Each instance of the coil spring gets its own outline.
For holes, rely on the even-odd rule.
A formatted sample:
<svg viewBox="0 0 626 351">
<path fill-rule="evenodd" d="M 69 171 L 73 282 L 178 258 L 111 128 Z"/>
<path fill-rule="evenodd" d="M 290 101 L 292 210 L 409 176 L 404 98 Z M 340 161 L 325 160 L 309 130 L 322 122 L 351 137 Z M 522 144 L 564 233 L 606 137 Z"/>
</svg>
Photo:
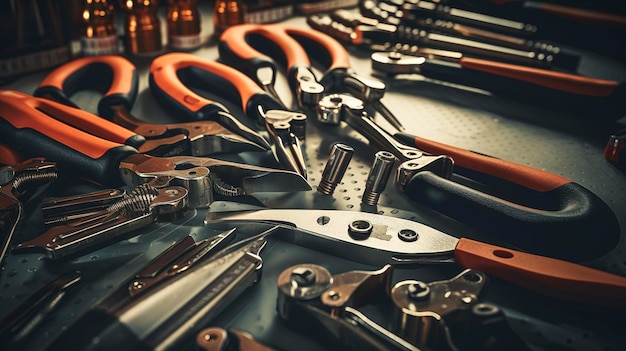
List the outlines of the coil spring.
<svg viewBox="0 0 626 351">
<path fill-rule="evenodd" d="M 45 171 L 38 173 L 27 173 L 16 175 L 12 182 L 12 186 L 15 191 L 20 192 L 23 188 L 32 186 L 37 187 L 51 182 L 57 179 L 58 175 L 56 171 Z"/>
<path fill-rule="evenodd" d="M 237 187 L 227 183 L 214 173 L 210 173 L 210 178 L 212 182 L 215 192 L 223 196 L 234 197 L 243 195 L 243 190 L 239 187 Z"/>
<path fill-rule="evenodd" d="M 125 211 L 140 214 L 149 212 L 149 207 L 152 201 L 159 195 L 159 190 L 147 184 L 142 184 L 133 189 L 133 191 L 129 194 L 125 195 L 123 199 L 111 205 L 106 210 L 110 212 L 119 211 Z"/>
</svg>

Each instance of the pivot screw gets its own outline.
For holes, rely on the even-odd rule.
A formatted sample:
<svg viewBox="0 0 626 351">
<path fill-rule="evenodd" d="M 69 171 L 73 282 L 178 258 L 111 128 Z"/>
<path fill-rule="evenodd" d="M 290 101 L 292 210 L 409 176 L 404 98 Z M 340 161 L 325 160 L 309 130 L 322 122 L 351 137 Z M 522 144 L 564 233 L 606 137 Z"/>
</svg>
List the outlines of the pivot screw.
<svg viewBox="0 0 626 351">
<path fill-rule="evenodd" d="M 427 284 L 421 281 L 415 281 L 417 282 L 407 285 L 407 295 L 411 300 L 418 301 L 422 301 L 428 298 L 430 294 L 430 289 Z"/>
<path fill-rule="evenodd" d="M 314 284 L 316 279 L 316 275 L 314 271 L 309 268 L 305 267 L 298 267 L 293 269 L 291 273 L 290 277 L 292 284 L 299 287 L 306 286 L 310 286 Z"/>
</svg>

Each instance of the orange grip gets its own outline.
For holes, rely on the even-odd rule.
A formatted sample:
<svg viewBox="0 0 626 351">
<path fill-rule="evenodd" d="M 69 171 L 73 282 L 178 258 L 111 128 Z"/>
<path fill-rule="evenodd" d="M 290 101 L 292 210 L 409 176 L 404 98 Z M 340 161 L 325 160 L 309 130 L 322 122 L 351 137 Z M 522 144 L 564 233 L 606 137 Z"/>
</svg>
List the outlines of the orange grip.
<svg viewBox="0 0 626 351">
<path fill-rule="evenodd" d="M 228 27 L 221 36 L 220 40 L 229 44 L 229 48 L 235 53 L 235 55 L 246 60 L 252 60 L 257 57 L 265 55 L 247 44 L 246 36 L 253 34 L 262 36 L 268 39 L 280 47 L 284 54 L 287 60 L 287 67 L 290 68 L 300 66 L 310 67 L 310 62 L 309 57 L 302 47 L 291 37 L 287 33 L 284 26 L 273 24 L 244 24 Z"/>
<path fill-rule="evenodd" d="M 17 164 L 25 160 L 24 156 L 7 145 L 0 142 L 0 165 L 8 165 L 12 166 Z"/>
<path fill-rule="evenodd" d="M 571 180 L 555 174 L 527 166 L 496 158 L 476 153 L 463 149 L 415 136 L 412 136 L 416 147 L 428 153 L 436 155 L 447 155 L 453 158 L 456 165 L 500 178 L 523 186 L 530 189 L 543 192 L 555 189 L 567 183 L 571 183 Z"/>
<path fill-rule="evenodd" d="M 538 8 L 546 12 L 547 12 L 571 18 L 576 20 L 590 22 L 596 22 L 604 24 L 608 24 L 610 23 L 618 25 L 626 25 L 626 16 L 596 11 L 588 9 L 572 7 L 554 3 L 540 2 Z"/>
<path fill-rule="evenodd" d="M 283 27 L 288 34 L 303 37 L 316 42 L 323 47 L 327 51 L 331 58 L 331 66 L 327 68 L 327 71 L 338 69 L 346 69 L 350 68 L 350 61 L 348 52 L 342 44 L 332 37 L 326 34 L 316 30 L 306 29 L 293 26 L 286 27 Z"/>
<path fill-rule="evenodd" d="M 455 260 L 461 267 L 475 269 L 543 294 L 560 299 L 593 304 L 599 304 L 626 309 L 626 278 L 569 262 L 508 249 L 468 239 L 462 237 L 455 248 Z"/>
<path fill-rule="evenodd" d="M 241 98 L 243 111 L 246 112 L 246 103 L 254 94 L 265 93 L 258 85 L 243 73 L 231 67 L 218 62 L 204 59 L 192 54 L 186 53 L 168 53 L 154 59 L 150 67 L 150 72 L 154 81 L 159 88 L 176 101 L 192 112 L 196 112 L 205 106 L 213 103 L 212 101 L 201 96 L 192 91 L 179 80 L 177 75 L 177 71 L 189 67 L 196 67 L 221 77 L 232 83 L 238 90 Z"/>
<path fill-rule="evenodd" d="M 465 57 L 460 59 L 460 65 L 465 68 L 488 73 L 518 80 L 570 93 L 589 96 L 604 97 L 612 95 L 618 86 L 618 82 L 614 81 L 592 78 L 577 75 L 524 66 L 504 63 L 474 58 Z"/>
<path fill-rule="evenodd" d="M 50 116 L 60 117 L 64 120 L 75 119 L 77 128 L 83 129 L 79 126 L 86 121 L 105 124 L 121 128 L 113 123 L 84 111 L 41 98 L 37 98 L 17 91 L 8 90 L 0 92 L 0 116 L 17 129 L 31 129 L 55 141 L 94 159 L 100 158 L 104 153 L 113 148 L 118 147 L 121 143 L 101 139 L 81 130 L 72 127 Z"/>
<path fill-rule="evenodd" d="M 114 94 L 129 94 L 133 89 L 132 85 L 133 81 L 133 75 L 135 71 L 135 66 L 128 60 L 122 56 L 112 55 L 106 55 L 102 56 L 92 56 L 75 59 L 57 68 L 50 73 L 46 77 L 39 85 L 39 87 L 51 86 L 63 91 L 65 90 L 64 84 L 68 79 L 72 75 L 77 71 L 95 63 L 100 63 L 110 67 L 113 71 L 113 80 L 108 90 L 104 95 L 106 96 Z"/>
</svg>

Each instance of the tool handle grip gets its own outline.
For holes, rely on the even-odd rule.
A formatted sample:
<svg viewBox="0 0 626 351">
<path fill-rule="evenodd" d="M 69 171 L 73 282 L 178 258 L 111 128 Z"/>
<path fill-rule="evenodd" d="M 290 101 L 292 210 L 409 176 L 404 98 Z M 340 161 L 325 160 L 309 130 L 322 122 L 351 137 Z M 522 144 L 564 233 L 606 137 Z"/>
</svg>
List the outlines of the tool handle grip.
<svg viewBox="0 0 626 351">
<path fill-rule="evenodd" d="M 350 57 L 348 51 L 341 43 L 331 36 L 319 31 L 295 27 L 286 27 L 285 30 L 305 48 L 309 55 L 322 64 L 325 70 L 323 77 L 320 81 L 326 89 L 332 89 L 341 84 L 343 79 L 350 69 Z"/>
<path fill-rule="evenodd" d="M 79 90 L 96 89 L 104 95 L 98 104 L 98 114 L 103 117 L 111 119 L 114 113 L 110 107 L 122 105 L 130 112 L 136 99 L 138 90 L 138 76 L 134 64 L 124 57 L 115 55 L 103 55 L 78 58 L 60 66 L 46 76 L 34 93 L 38 97 L 45 97 L 70 106 L 79 107 L 69 98 Z"/>
<path fill-rule="evenodd" d="M 274 60 L 255 48 L 249 44 L 250 37 L 262 39 L 259 43 L 264 48 L 272 51 L 278 49 L 280 57 L 285 63 L 290 76 L 295 69 L 300 66 L 306 67 L 310 67 L 310 61 L 306 52 L 286 31 L 286 27 L 281 25 L 271 24 L 245 24 L 228 27 L 220 37 L 220 41 L 218 46 L 220 57 L 222 61 L 241 70 L 253 79 L 257 78 L 257 69 L 270 66 L 275 75 L 277 70 Z M 272 77 L 272 84 L 275 78 L 276 77 Z"/>
<path fill-rule="evenodd" d="M 614 81 L 587 77 L 579 75 L 519 65 L 505 63 L 469 57 L 460 58 L 460 64 L 464 68 L 510 78 L 574 94 L 600 97 L 612 95 L 617 88 L 619 82 Z"/>
<path fill-rule="evenodd" d="M 72 118 L 79 118 L 86 121 L 90 120 L 96 123 L 116 125 L 87 112 L 48 100 L 31 96 L 17 91 L 6 90 L 0 92 L 0 135 L 5 143 L 27 157 L 43 157 L 52 162 L 56 162 L 60 172 L 73 176 L 79 176 L 87 178 L 107 186 L 121 186 L 122 182 L 118 169 L 120 161 L 133 154 L 138 152 L 132 147 L 100 138 L 61 122 Z"/>
<path fill-rule="evenodd" d="M 168 109 L 188 120 L 200 120 L 207 119 L 221 111 L 229 112 L 224 106 L 195 93 L 187 85 L 217 93 L 240 105 L 243 111 L 251 118 L 262 121 L 261 113 L 257 107 L 262 106 L 268 109 L 283 109 L 282 104 L 263 91 L 256 83 L 243 73 L 231 67 L 218 62 L 204 59 L 188 53 L 169 53 L 155 58 L 150 67 L 150 74 L 149 81 L 151 90 L 162 104 Z"/>
<path fill-rule="evenodd" d="M 503 63 L 475 58 L 465 57 L 456 64 L 445 63 L 434 60 L 428 60 L 419 67 L 419 73 L 426 77 L 485 90 L 495 95 L 523 101 L 553 109 L 568 111 L 578 114 L 583 114 L 592 111 L 594 115 L 605 114 L 611 118 L 617 113 L 622 114 L 624 110 L 621 102 L 626 94 L 624 86 L 615 81 L 587 77 L 579 75 L 520 65 Z"/>
<path fill-rule="evenodd" d="M 626 309 L 626 277 L 616 275 L 573 263 L 526 253 L 480 242 L 465 238 L 461 238 L 458 243 L 455 250 L 455 261 L 464 268 L 476 269 L 536 292 L 562 300 L 604 305 L 613 308 Z"/>
<path fill-rule="evenodd" d="M 572 261 L 581 261 L 596 258 L 611 250 L 619 239 L 620 232 L 618 223 L 614 213 L 599 197 L 580 185 L 566 178 L 547 172 L 402 133 L 396 135 L 400 141 L 411 144 L 428 153 L 439 155 L 444 154 L 454 158 L 456 173 L 490 188 L 492 195 L 473 188 L 438 176 L 431 172 L 420 172 L 410 179 L 405 188 L 409 197 L 444 214 L 478 229 L 498 236 L 517 246 L 540 254 Z M 502 195 L 495 195 L 495 191 L 503 190 Z"/>
</svg>

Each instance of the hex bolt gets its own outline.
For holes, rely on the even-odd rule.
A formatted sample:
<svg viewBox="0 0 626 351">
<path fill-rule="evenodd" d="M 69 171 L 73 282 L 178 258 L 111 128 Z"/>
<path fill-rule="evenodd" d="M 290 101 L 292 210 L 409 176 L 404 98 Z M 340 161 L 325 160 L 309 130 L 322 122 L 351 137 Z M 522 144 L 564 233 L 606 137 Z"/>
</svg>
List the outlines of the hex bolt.
<svg viewBox="0 0 626 351">
<path fill-rule="evenodd" d="M 316 279 L 316 275 L 314 271 L 309 268 L 305 267 L 298 267 L 293 269 L 290 276 L 291 281 L 294 285 L 299 287 L 310 286 L 314 284 Z"/>
<path fill-rule="evenodd" d="M 381 194 L 385 189 L 388 180 L 393 170 L 393 166 L 396 158 L 392 153 L 385 151 L 380 151 L 375 154 L 375 156 L 373 164 L 367 178 L 365 190 L 362 197 L 362 202 L 372 206 L 377 204 Z"/>
<path fill-rule="evenodd" d="M 409 242 L 417 241 L 418 237 L 419 239 L 419 234 L 413 230 L 411 229 L 403 229 L 398 232 L 398 236 L 402 241 Z"/>
<path fill-rule="evenodd" d="M 351 146 L 337 142 L 332 148 L 325 167 L 322 173 L 322 179 L 321 179 L 317 189 L 321 194 L 329 195 L 333 193 L 337 185 L 341 180 L 347 168 L 353 154 L 354 150 Z"/>
<path fill-rule="evenodd" d="M 370 221 L 364 220 L 355 220 L 349 224 L 348 228 L 348 232 L 351 237 L 356 240 L 363 240 L 368 238 L 372 232 L 373 226 Z"/>
<path fill-rule="evenodd" d="M 418 301 L 422 301 L 428 298 L 430 294 L 430 290 L 429 286 L 425 283 L 421 281 L 417 281 L 408 285 L 407 286 L 407 295 L 411 300 Z"/>
</svg>

